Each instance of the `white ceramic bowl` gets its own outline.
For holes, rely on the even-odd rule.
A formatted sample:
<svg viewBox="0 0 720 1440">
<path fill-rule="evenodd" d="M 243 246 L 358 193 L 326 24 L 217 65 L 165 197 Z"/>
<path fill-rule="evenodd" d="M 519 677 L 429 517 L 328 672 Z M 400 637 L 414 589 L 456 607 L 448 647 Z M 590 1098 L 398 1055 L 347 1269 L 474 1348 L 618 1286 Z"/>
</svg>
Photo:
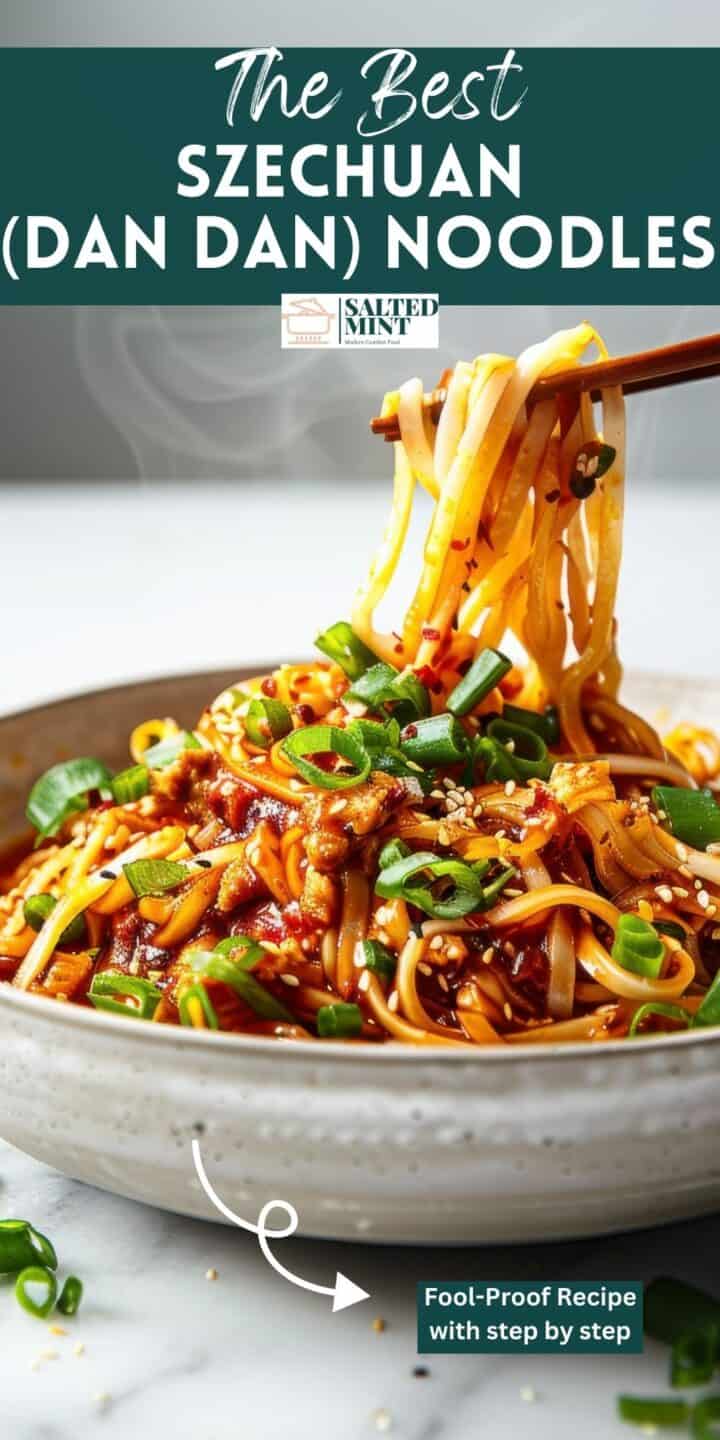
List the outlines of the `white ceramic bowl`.
<svg viewBox="0 0 720 1440">
<path fill-rule="evenodd" d="M 720 1036 L 710 1032 L 605 1045 L 430 1053 L 400 1046 L 350 1047 L 213 1035 L 154 1027 L 22 994 L 0 985 L 0 1132 L 7 1141 L 74 1177 L 179 1213 L 218 1219 L 194 1176 L 190 1141 L 200 1133 L 207 1172 L 227 1204 L 252 1221 L 268 1199 L 282 1197 L 296 1206 L 303 1234 L 341 1239 L 449 1244 L 567 1238 L 674 1220 L 714 1210 L 720 1202 L 717 1119 L 720 1108 Z M 125 759 L 127 735 L 138 717 L 170 713 L 190 725 L 208 699 L 238 676 L 215 673 L 97 692 L 0 720 L 0 843 L 18 833 L 29 780 L 64 753 L 96 753 L 118 765 Z M 625 695 L 651 718 L 659 707 L 709 721 L 720 716 L 720 685 L 634 676 Z"/>
</svg>

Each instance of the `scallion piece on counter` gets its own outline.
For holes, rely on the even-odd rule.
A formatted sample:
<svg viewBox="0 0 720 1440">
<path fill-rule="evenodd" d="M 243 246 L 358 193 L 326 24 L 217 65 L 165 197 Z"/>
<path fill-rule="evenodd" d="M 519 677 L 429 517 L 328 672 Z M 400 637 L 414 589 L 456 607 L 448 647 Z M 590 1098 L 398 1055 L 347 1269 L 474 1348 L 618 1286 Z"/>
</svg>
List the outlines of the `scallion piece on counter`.
<svg viewBox="0 0 720 1440">
<path fill-rule="evenodd" d="M 341 667 L 351 680 L 355 680 L 364 674 L 366 670 L 377 663 L 377 657 L 356 634 L 349 623 L 345 621 L 338 621 L 327 630 L 316 637 L 315 646 L 332 661 Z"/>
<path fill-rule="evenodd" d="M 720 1396 L 716 1395 L 706 1397 L 694 1404 L 691 1415 L 691 1434 L 694 1440 L 717 1440 L 720 1435 Z"/>
<path fill-rule="evenodd" d="M 166 737 L 150 747 L 143 753 L 143 763 L 151 769 L 160 769 L 165 768 L 172 764 L 184 750 L 202 749 L 200 742 L 193 732 L 185 731 L 180 731 Z"/>
<path fill-rule="evenodd" d="M 515 872 L 510 866 L 488 887 L 483 886 L 483 878 L 488 868 L 487 861 L 474 865 L 455 859 L 440 859 L 431 852 L 417 852 L 392 863 L 380 871 L 375 884 L 376 893 L 384 898 L 400 898 L 415 906 L 434 918 L 455 919 L 475 911 L 486 910 L 493 902 L 502 887 Z"/>
<path fill-rule="evenodd" d="M 695 790 L 671 786 L 655 786 L 652 791 L 653 803 L 664 818 L 662 822 L 676 838 L 694 848 L 704 850 L 709 844 L 720 842 L 720 807 L 709 789 Z"/>
<path fill-rule="evenodd" d="M 655 1016 L 670 1018 L 683 1023 L 686 1029 L 690 1027 L 691 1019 L 690 1015 L 679 1006 L 668 1003 L 651 1001 L 639 1007 L 634 1014 L 628 1032 L 629 1039 L 640 1035 L 653 1033 L 644 1031 L 640 1028 L 646 1020 Z"/>
<path fill-rule="evenodd" d="M 693 1027 L 713 1026 L 720 1024 L 720 970 L 714 977 L 710 986 L 706 992 L 693 1018 Z"/>
<path fill-rule="evenodd" d="M 358 1036 L 362 1029 L 362 1015 L 358 1005 L 351 1003 L 343 1003 L 339 1002 L 320 1007 L 317 1012 L 316 1021 L 318 1035 L 323 1038 L 348 1038 Z"/>
<path fill-rule="evenodd" d="M 622 914 L 619 920 L 611 953 L 615 962 L 631 972 L 652 978 L 659 977 L 665 955 L 665 948 L 653 925 L 634 914 Z"/>
<path fill-rule="evenodd" d="M 83 1284 L 77 1276 L 71 1275 L 66 1279 L 57 1301 L 57 1308 L 60 1313 L 68 1317 L 74 1316 L 77 1312 L 81 1303 L 83 1294 Z"/>
<path fill-rule="evenodd" d="M 690 1407 L 685 1400 L 670 1398 L 649 1398 L 627 1395 L 619 1395 L 617 1403 L 619 1416 L 623 1420 L 636 1425 L 662 1428 L 679 1426 L 687 1423 L 690 1413 Z"/>
<path fill-rule="evenodd" d="M 720 1333 L 720 1302 L 708 1293 L 682 1281 L 669 1277 L 657 1277 L 645 1288 L 644 1303 L 644 1329 L 649 1336 L 672 1346 L 682 1335 L 712 1328 Z"/>
<path fill-rule="evenodd" d="M 502 718 L 506 722 L 535 732 L 545 741 L 546 745 L 553 745 L 558 743 L 560 738 L 560 731 L 558 711 L 554 706 L 548 706 L 540 713 L 507 703 L 503 705 Z"/>
<path fill-rule="evenodd" d="M 137 764 L 116 774 L 112 780 L 110 787 L 112 791 L 113 797 L 118 804 L 126 804 L 142 798 L 149 793 L 150 785 L 149 771 L 145 764 Z"/>
<path fill-rule="evenodd" d="M 672 1346 L 670 1375 L 672 1386 L 676 1388 L 704 1385 L 711 1380 L 718 1360 L 718 1334 L 714 1327 L 679 1336 Z"/>
<path fill-rule="evenodd" d="M 15 1287 L 16 1298 L 22 1307 L 30 1314 L 37 1318 L 46 1318 L 54 1307 L 57 1297 L 57 1281 L 54 1273 L 45 1266 L 31 1265 L 22 1270 L 17 1277 Z M 30 1286 L 40 1287 L 44 1294 L 44 1299 L 36 1299 L 29 1291 Z"/>
<path fill-rule="evenodd" d="M 27 1221 L 18 1219 L 7 1219 L 0 1222 L 0 1274 L 15 1274 L 29 1266 L 39 1263 L 51 1269 L 56 1269 L 58 1262 L 56 1253 L 50 1241 Z"/>
<path fill-rule="evenodd" d="M 403 675 L 385 662 L 377 662 L 360 677 L 347 692 L 346 698 L 360 702 L 375 712 L 382 712 L 386 704 L 396 707 L 392 713 L 400 715 L 403 723 L 429 715 L 431 706 L 428 691 L 412 672 Z"/>
<path fill-rule="evenodd" d="M 39 931 L 58 903 L 56 897 L 50 894 L 43 893 L 28 897 L 23 906 L 23 912 L 26 923 L 35 931 Z M 61 948 L 65 944 L 81 943 L 86 936 L 86 927 L 83 915 L 78 915 L 69 924 L 60 937 L 58 944 Z"/>
<path fill-rule="evenodd" d="M 512 661 L 501 652 L 487 647 L 476 658 L 467 672 L 454 688 L 447 700 L 448 711 L 457 716 L 464 716 L 483 700 L 512 667 Z"/>
<path fill-rule="evenodd" d="M 143 1020 L 151 1020 L 162 997 L 161 991 L 148 980 L 119 972 L 108 970 L 95 973 L 87 996 L 96 1008 L 112 1013 Z M 131 1003 L 114 998 L 118 996 L 126 996 Z"/>
<path fill-rule="evenodd" d="M 320 788 L 330 790 L 351 788 L 366 780 L 371 771 L 371 756 L 365 746 L 353 735 L 339 727 L 323 724 L 318 724 L 294 731 L 282 743 L 282 750 L 301 776 L 310 783 Z M 347 761 L 356 768 L 352 771 L 329 771 L 316 764 L 308 756 L 333 755 Z"/>
<path fill-rule="evenodd" d="M 458 721 L 452 714 L 442 713 L 410 724 L 402 731 L 400 743 L 402 752 L 405 757 L 424 768 L 458 764 L 466 758 L 468 746 L 466 735 Z"/>
<path fill-rule="evenodd" d="M 396 959 L 386 946 L 375 940 L 366 940 L 360 943 L 364 967 L 386 980 L 393 979 L 397 966 Z"/>
<path fill-rule="evenodd" d="M 198 979 L 209 978 L 226 984 L 257 1014 L 263 1018 L 288 1021 L 292 1021 L 293 1017 L 286 1007 L 240 963 L 224 954 L 214 952 L 196 951 L 189 954 L 191 966 Z"/>
<path fill-rule="evenodd" d="M 186 866 L 173 861 L 162 859 L 141 859 L 127 863 L 121 868 L 137 899 L 159 894 L 176 888 L 188 879 L 189 873 Z"/>
<path fill-rule="evenodd" d="M 50 768 L 32 787 L 26 809 L 27 818 L 43 838 L 55 835 L 65 821 L 73 814 L 87 808 L 89 793 L 106 790 L 111 786 L 112 774 L 103 763 L 91 757 L 82 757 L 70 761 L 62 762 Z"/>
<path fill-rule="evenodd" d="M 250 702 L 244 720 L 245 731 L 252 744 L 267 749 L 275 742 L 288 734 L 292 729 L 292 719 L 288 707 L 279 700 L 264 698 L 253 698 Z"/>
<path fill-rule="evenodd" d="M 219 1030 L 219 1019 L 206 988 L 203 983 L 199 982 L 184 989 L 179 998 L 178 1006 L 180 1021 L 183 1026 L 194 1026 L 192 1003 L 196 1002 L 199 1006 L 205 1021 L 206 1029 Z"/>
</svg>

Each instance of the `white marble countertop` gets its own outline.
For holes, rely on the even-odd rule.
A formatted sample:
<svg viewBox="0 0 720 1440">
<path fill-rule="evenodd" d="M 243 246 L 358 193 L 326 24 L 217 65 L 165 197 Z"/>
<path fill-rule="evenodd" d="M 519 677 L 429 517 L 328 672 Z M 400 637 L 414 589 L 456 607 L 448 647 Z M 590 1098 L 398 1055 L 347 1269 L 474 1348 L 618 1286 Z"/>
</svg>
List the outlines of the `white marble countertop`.
<svg viewBox="0 0 720 1440">
<path fill-rule="evenodd" d="M 338 1266 L 373 1295 L 370 1302 L 332 1317 L 326 1301 L 292 1288 L 267 1268 L 251 1236 L 163 1214 L 82 1186 L 0 1145 L 0 1213 L 26 1216 L 56 1239 L 63 1263 L 86 1281 L 86 1301 L 65 1338 L 23 1314 L 3 1285 L 0 1432 L 10 1440 L 85 1440 L 86 1435 L 132 1440 L 164 1427 L 178 1440 L 360 1440 L 389 1431 L 400 1440 L 503 1440 L 508 1432 L 555 1440 L 597 1439 L 630 1433 L 614 1419 L 614 1396 L 623 1389 L 662 1394 L 666 1388 L 666 1356 L 655 1346 L 640 1358 L 429 1357 L 427 1378 L 415 1378 L 415 1281 L 436 1278 L 648 1278 L 659 1271 L 706 1282 L 720 1230 L 720 1218 L 615 1239 L 509 1250 L 390 1250 L 293 1241 L 292 1268 L 321 1281 Z M 311 634 L 343 613 L 384 514 L 386 492 L 260 484 L 248 487 L 64 486 L 5 487 L 2 500 L 0 607 L 20 617 L 4 635 L 0 711 L 123 678 L 308 652 Z M 720 578 L 716 556 L 720 499 L 718 492 L 638 488 L 629 509 L 622 611 L 622 653 L 629 664 L 711 675 L 720 666 L 720 629 L 702 617 L 719 614 Z M 684 603 L 670 605 L 668 567 Z M 377 1314 L 387 1321 L 383 1334 L 371 1328 Z"/>
</svg>

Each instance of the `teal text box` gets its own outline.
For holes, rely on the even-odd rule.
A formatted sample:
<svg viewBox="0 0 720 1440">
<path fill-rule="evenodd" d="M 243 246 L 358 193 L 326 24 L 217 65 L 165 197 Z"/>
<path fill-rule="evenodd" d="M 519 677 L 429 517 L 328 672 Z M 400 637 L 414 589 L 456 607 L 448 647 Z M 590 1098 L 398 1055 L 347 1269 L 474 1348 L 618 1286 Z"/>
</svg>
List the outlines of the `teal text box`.
<svg viewBox="0 0 720 1440">
<path fill-rule="evenodd" d="M 417 1353 L 544 1354 L 567 1353 L 574 1354 L 641 1353 L 643 1349 L 643 1291 L 640 1281 L 557 1281 L 531 1282 L 495 1281 L 439 1281 L 417 1282 Z"/>
</svg>

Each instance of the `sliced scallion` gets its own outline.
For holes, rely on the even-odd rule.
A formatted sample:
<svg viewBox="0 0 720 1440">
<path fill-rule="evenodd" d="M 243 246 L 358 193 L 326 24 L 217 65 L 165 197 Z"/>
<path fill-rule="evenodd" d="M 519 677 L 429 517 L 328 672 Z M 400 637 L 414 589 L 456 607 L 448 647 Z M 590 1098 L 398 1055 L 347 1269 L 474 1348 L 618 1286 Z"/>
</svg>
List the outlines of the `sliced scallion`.
<svg viewBox="0 0 720 1440">
<path fill-rule="evenodd" d="M 267 749 L 275 742 L 289 733 L 293 727 L 290 711 L 286 705 L 274 699 L 264 698 L 253 698 L 250 702 L 244 720 L 245 731 L 252 744 Z"/>
<path fill-rule="evenodd" d="M 611 952 L 613 960 L 627 970 L 651 978 L 657 978 L 661 971 L 665 955 L 665 948 L 653 925 L 634 914 L 622 914 L 619 919 Z"/>
<path fill-rule="evenodd" d="M 677 839 L 697 849 L 705 849 L 710 844 L 720 842 L 720 807 L 709 789 L 692 790 L 681 787 L 667 786 L 656 786 L 652 791 L 652 801 L 664 817 L 662 822 Z"/>
<path fill-rule="evenodd" d="M 217 1014 L 204 984 L 199 982 L 184 989 L 179 997 L 178 1008 L 180 1021 L 183 1026 L 193 1026 L 191 1002 L 196 1002 L 200 1007 L 208 1029 L 219 1030 L 219 1022 Z"/>
<path fill-rule="evenodd" d="M 257 1014 L 263 1018 L 290 1021 L 294 1018 L 285 1006 L 241 964 L 222 953 L 198 951 L 192 953 L 189 957 L 193 971 L 200 978 L 210 978 L 226 984 Z"/>
<path fill-rule="evenodd" d="M 176 888 L 189 878 L 186 866 L 173 861 L 162 859 L 140 859 L 123 865 L 123 872 L 137 899 L 159 894 Z"/>
<path fill-rule="evenodd" d="M 412 719 L 427 716 L 430 711 L 430 698 L 426 688 L 412 672 L 403 675 L 384 662 L 377 662 L 358 679 L 347 693 L 347 698 L 362 703 L 375 712 L 382 712 L 386 705 L 392 705 L 394 714 L 405 724 Z"/>
<path fill-rule="evenodd" d="M 411 853 L 407 844 L 398 838 L 396 838 L 387 842 L 380 851 L 378 859 L 379 868 L 383 869 L 406 857 Z"/>
<path fill-rule="evenodd" d="M 500 781 L 511 779 L 526 781 L 532 778 L 547 780 L 554 765 L 541 734 L 524 726 L 511 723 L 502 718 L 494 718 L 487 726 L 486 739 L 478 743 L 477 749 L 485 759 L 485 779 Z M 492 747 L 492 753 L 486 749 L 488 742 Z"/>
<path fill-rule="evenodd" d="M 42 838 L 55 835 L 62 825 L 72 814 L 87 808 L 89 794 L 96 791 L 103 791 L 111 786 L 112 774 L 103 763 L 91 757 L 83 757 L 59 763 L 49 769 L 32 787 L 27 804 L 26 816 Z"/>
<path fill-rule="evenodd" d="M 691 1414 L 691 1434 L 694 1440 L 717 1440 L 720 1435 L 720 1396 L 715 1395 L 705 1397 L 694 1405 Z"/>
<path fill-rule="evenodd" d="M 351 788 L 366 780 L 371 771 L 371 754 L 356 736 L 338 727 L 325 724 L 318 724 L 294 731 L 282 743 L 282 750 L 301 776 L 310 783 L 320 788 L 329 790 Z M 333 755 L 349 762 L 355 767 L 353 772 L 326 770 L 306 757 L 314 755 Z"/>
<path fill-rule="evenodd" d="M 29 1266 L 39 1263 L 51 1269 L 56 1269 L 58 1262 L 56 1253 L 50 1241 L 27 1221 L 18 1219 L 7 1219 L 0 1222 L 0 1274 L 15 1274 Z"/>
<path fill-rule="evenodd" d="M 397 960 L 387 947 L 375 940 L 366 940 L 361 943 L 361 948 L 364 967 L 384 979 L 388 980 L 394 977 L 397 966 Z"/>
<path fill-rule="evenodd" d="M 656 1427 L 660 1428 L 680 1426 L 687 1423 L 691 1411 L 686 1401 L 672 1398 L 649 1398 L 627 1395 L 619 1395 L 617 1403 L 619 1416 L 623 1420 L 639 1426 Z"/>
<path fill-rule="evenodd" d="M 400 744 L 403 755 L 424 768 L 458 764 L 466 758 L 468 745 L 464 729 L 452 714 L 442 713 L 410 724 L 402 731 Z"/>
<path fill-rule="evenodd" d="M 560 738 L 560 731 L 558 711 L 554 706 L 548 706 L 540 713 L 510 704 L 505 702 L 502 713 L 502 719 L 509 723 L 535 732 L 545 741 L 546 745 L 554 745 L 558 743 Z"/>
<path fill-rule="evenodd" d="M 672 1386 L 676 1388 L 703 1385 L 711 1381 L 718 1359 L 718 1334 L 714 1326 L 702 1330 L 688 1333 L 677 1338 L 672 1347 L 670 1376 Z"/>
<path fill-rule="evenodd" d="M 83 1296 L 83 1284 L 77 1276 L 71 1275 L 66 1279 L 61 1292 L 57 1301 L 57 1308 L 60 1313 L 71 1318 L 77 1313 Z"/>
<path fill-rule="evenodd" d="M 351 1003 L 343 1003 L 339 1002 L 320 1007 L 316 1014 L 317 1034 L 323 1038 L 347 1038 L 354 1037 L 360 1034 L 362 1029 L 362 1015 L 358 1005 Z"/>
<path fill-rule="evenodd" d="M 245 934 L 236 934 L 228 937 L 219 942 L 214 948 L 213 954 L 225 957 L 231 957 L 234 963 L 247 971 L 252 970 L 265 957 L 266 952 L 261 944 Z"/>
<path fill-rule="evenodd" d="M 512 661 L 501 652 L 487 647 L 475 659 L 467 672 L 454 688 L 447 700 L 448 710 L 453 714 L 461 717 L 467 714 L 486 697 L 512 667 Z"/>
<path fill-rule="evenodd" d="M 115 801 L 119 804 L 124 804 L 132 802 L 144 797 L 150 791 L 150 780 L 148 768 L 145 764 L 137 764 L 118 773 L 113 777 L 110 787 Z"/>
<path fill-rule="evenodd" d="M 381 869 L 375 884 L 376 893 L 384 898 L 400 898 L 435 918 L 456 919 L 474 911 L 486 910 L 493 902 L 502 887 L 515 872 L 509 867 L 488 887 L 483 886 L 483 878 L 488 868 L 487 861 L 475 866 L 457 859 L 440 859 L 431 852 L 418 852 L 407 856 Z"/>
<path fill-rule="evenodd" d="M 148 980 L 109 970 L 96 973 L 93 979 L 87 995 L 96 1008 L 127 1017 L 151 1020 L 162 997 L 162 992 Z M 123 995 L 129 999 L 130 1004 L 116 998 Z"/>
<path fill-rule="evenodd" d="M 32 1265 L 23 1269 L 17 1277 L 15 1288 L 16 1297 L 21 1306 L 30 1314 L 37 1318 L 46 1318 L 54 1307 L 57 1297 L 57 1281 L 53 1272 L 44 1266 Z M 28 1291 L 31 1286 L 41 1288 L 44 1292 L 44 1299 L 38 1300 Z"/>
<path fill-rule="evenodd" d="M 28 897 L 23 904 L 23 912 L 26 923 L 35 931 L 40 931 L 45 922 L 56 906 L 58 902 L 56 897 L 50 894 L 43 893 Z M 68 944 L 82 943 L 86 936 L 86 927 L 84 918 L 81 913 L 71 921 L 61 935 L 57 945 L 61 946 Z"/>
<path fill-rule="evenodd" d="M 345 621 L 338 621 L 327 630 L 316 637 L 315 646 L 332 661 L 343 669 L 351 681 L 360 678 L 369 668 L 377 663 L 377 657 L 354 632 L 351 625 Z"/>
<path fill-rule="evenodd" d="M 713 1026 L 720 1024 L 720 969 L 714 977 L 693 1018 L 693 1027 Z"/>
<path fill-rule="evenodd" d="M 656 1277 L 646 1288 L 644 1298 L 644 1330 L 652 1337 L 672 1346 L 683 1335 L 714 1327 L 720 1333 L 720 1302 L 708 1293 L 682 1281 L 669 1277 Z"/>
<path fill-rule="evenodd" d="M 174 763 L 182 752 L 202 748 L 200 742 L 192 732 L 182 730 L 166 737 L 150 747 L 143 754 L 143 763 L 151 769 L 160 769 L 165 768 Z"/>
<path fill-rule="evenodd" d="M 690 1016 L 679 1006 L 663 1002 L 651 1001 L 639 1007 L 634 1014 L 628 1032 L 629 1038 L 634 1038 L 639 1035 L 653 1032 L 645 1032 L 640 1028 L 646 1020 L 656 1016 L 664 1017 L 683 1022 L 685 1029 L 690 1027 Z"/>
</svg>

